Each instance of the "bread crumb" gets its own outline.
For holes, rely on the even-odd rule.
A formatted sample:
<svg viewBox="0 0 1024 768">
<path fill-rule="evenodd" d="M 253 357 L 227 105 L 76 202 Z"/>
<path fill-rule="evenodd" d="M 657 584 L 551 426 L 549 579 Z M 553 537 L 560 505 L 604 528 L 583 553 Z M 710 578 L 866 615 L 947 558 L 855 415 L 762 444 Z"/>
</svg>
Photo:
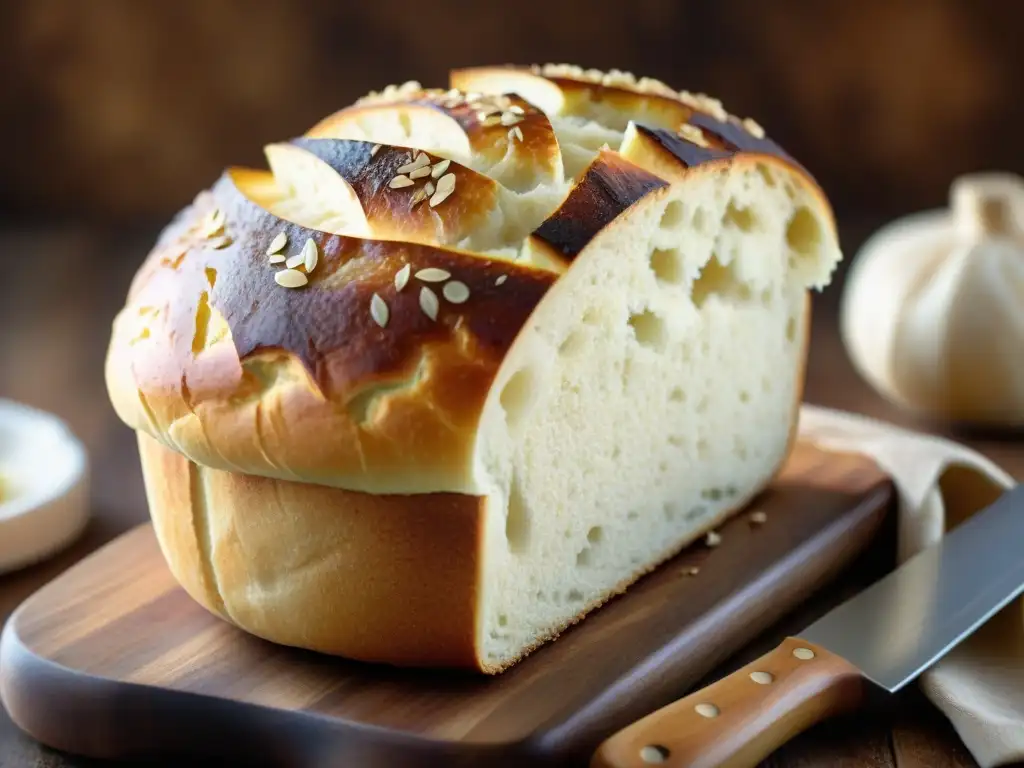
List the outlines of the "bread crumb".
<svg viewBox="0 0 1024 768">
<path fill-rule="evenodd" d="M 716 547 L 721 544 L 722 538 L 716 531 L 711 531 L 707 533 L 705 541 L 706 546 L 711 547 Z"/>
<path fill-rule="evenodd" d="M 755 525 L 762 525 L 767 522 L 767 516 L 765 512 L 759 510 L 751 513 L 749 517 L 750 522 Z"/>
<path fill-rule="evenodd" d="M 700 571 L 699 567 L 690 567 L 683 570 L 683 575 L 690 576 L 696 576 Z"/>
</svg>

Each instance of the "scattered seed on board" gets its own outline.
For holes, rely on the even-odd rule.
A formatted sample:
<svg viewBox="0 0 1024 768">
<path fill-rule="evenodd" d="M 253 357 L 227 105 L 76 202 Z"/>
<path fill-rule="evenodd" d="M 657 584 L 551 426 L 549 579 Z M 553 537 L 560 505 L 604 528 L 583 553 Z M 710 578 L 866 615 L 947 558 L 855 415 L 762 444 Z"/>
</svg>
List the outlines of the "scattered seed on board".
<svg viewBox="0 0 1024 768">
<path fill-rule="evenodd" d="M 711 547 L 716 547 L 721 544 L 722 538 L 716 531 L 711 531 L 707 533 L 705 541 L 706 546 Z"/>
<path fill-rule="evenodd" d="M 280 285 L 287 288 L 298 288 L 306 285 L 308 282 L 306 275 L 294 269 L 286 269 L 275 273 L 275 281 Z"/>
<path fill-rule="evenodd" d="M 389 184 L 389 188 L 396 189 L 414 185 L 414 181 L 408 177 L 403 175 L 398 175 L 391 180 Z"/>
<path fill-rule="evenodd" d="M 279 253 L 287 244 L 287 235 L 284 231 L 280 231 L 271 242 L 266 252 L 269 255 L 273 255 Z"/>
<path fill-rule="evenodd" d="M 269 262 L 271 265 L 285 263 L 286 257 L 282 254 L 274 254 L 269 257 Z"/>
<path fill-rule="evenodd" d="M 371 300 L 370 311 L 372 319 L 382 328 L 386 327 L 389 320 L 389 308 L 383 299 L 377 293 L 373 293 Z"/>
<path fill-rule="evenodd" d="M 470 294 L 469 288 L 462 282 L 454 280 L 446 283 L 443 287 L 442 292 L 445 299 L 454 304 L 460 304 L 465 302 L 469 298 Z"/>
<path fill-rule="evenodd" d="M 435 207 L 446 200 L 455 190 L 456 177 L 453 173 L 449 173 L 438 179 L 436 192 L 431 197 L 429 203 L 430 207 Z"/>
<path fill-rule="evenodd" d="M 436 321 L 439 309 L 439 301 L 435 293 L 429 287 L 425 286 L 421 288 L 419 299 L 420 306 L 423 312 L 432 320 Z"/>
<path fill-rule="evenodd" d="M 751 523 L 755 525 L 764 525 L 767 521 L 767 514 L 763 511 L 759 510 L 751 513 L 749 517 Z"/>
<path fill-rule="evenodd" d="M 683 571 L 684 575 L 691 576 L 695 576 L 699 574 L 700 569 L 697 567 L 689 567 Z"/>
<path fill-rule="evenodd" d="M 416 278 L 425 282 L 443 282 L 452 276 L 448 271 L 434 267 L 427 267 L 416 272 Z"/>
<path fill-rule="evenodd" d="M 300 253 L 287 258 L 286 262 L 286 266 L 290 269 L 295 269 L 305 263 L 305 257 L 303 253 Z"/>
<path fill-rule="evenodd" d="M 395 274 L 394 283 L 397 292 L 401 292 L 408 282 L 411 270 L 411 265 L 406 264 Z"/>
<path fill-rule="evenodd" d="M 499 275 L 495 281 L 495 285 L 498 286 L 502 285 L 507 279 L 507 275 Z"/>
<path fill-rule="evenodd" d="M 410 173 L 419 169 L 430 165 L 430 159 L 426 154 L 421 152 L 416 156 L 414 160 L 397 168 L 396 173 L 401 174 Z"/>
<path fill-rule="evenodd" d="M 375 156 L 379 151 L 380 150 L 382 145 L 378 144 L 373 145 L 373 146 L 370 151 L 371 157 Z"/>
<path fill-rule="evenodd" d="M 209 245 L 213 248 L 218 250 L 228 246 L 232 243 L 231 238 L 222 235 L 213 239 L 209 241 Z"/>
<path fill-rule="evenodd" d="M 430 174 L 432 178 L 437 179 L 445 173 L 449 167 L 451 162 L 448 158 L 440 161 L 432 166 L 432 169 Z"/>
<path fill-rule="evenodd" d="M 318 264 L 319 255 L 317 245 L 313 239 L 309 238 L 304 245 L 302 252 L 305 267 L 307 274 L 312 272 Z"/>
</svg>

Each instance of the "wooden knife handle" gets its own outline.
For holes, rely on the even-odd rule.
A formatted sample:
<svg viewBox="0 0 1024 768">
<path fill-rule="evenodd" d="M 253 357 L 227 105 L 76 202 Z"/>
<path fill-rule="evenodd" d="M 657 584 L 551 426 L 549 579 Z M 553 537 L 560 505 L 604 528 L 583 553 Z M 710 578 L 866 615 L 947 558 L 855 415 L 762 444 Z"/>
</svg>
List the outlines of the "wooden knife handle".
<svg viewBox="0 0 1024 768">
<path fill-rule="evenodd" d="M 716 683 L 656 711 L 611 736 L 594 752 L 590 768 L 714 768 L 752 768 L 798 733 L 827 718 L 859 707 L 866 693 L 866 682 L 859 670 L 840 657 L 798 638 L 787 638 L 779 647 Z"/>
</svg>

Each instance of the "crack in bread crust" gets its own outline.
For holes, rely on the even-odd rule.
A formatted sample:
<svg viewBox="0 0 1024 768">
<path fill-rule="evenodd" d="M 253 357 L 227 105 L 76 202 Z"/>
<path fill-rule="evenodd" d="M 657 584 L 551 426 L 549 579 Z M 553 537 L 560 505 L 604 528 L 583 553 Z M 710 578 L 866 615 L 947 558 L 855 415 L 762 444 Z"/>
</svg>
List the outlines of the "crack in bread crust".
<svg viewBox="0 0 1024 768">
<path fill-rule="evenodd" d="M 231 618 L 225 605 L 212 559 L 212 541 L 210 528 L 209 509 L 206 498 L 206 490 L 201 468 L 191 463 L 188 469 L 189 494 L 193 531 L 198 544 L 199 566 L 213 603 L 212 608 L 226 618 Z"/>
</svg>

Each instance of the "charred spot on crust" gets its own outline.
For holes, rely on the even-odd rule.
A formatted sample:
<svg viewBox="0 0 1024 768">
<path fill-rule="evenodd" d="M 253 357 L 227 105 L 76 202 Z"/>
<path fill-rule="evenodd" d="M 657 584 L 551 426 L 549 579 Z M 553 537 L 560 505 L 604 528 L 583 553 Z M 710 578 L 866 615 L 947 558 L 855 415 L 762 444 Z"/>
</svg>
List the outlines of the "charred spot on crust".
<svg viewBox="0 0 1024 768">
<path fill-rule="evenodd" d="M 575 257 L 593 238 L 597 233 L 629 207 L 655 189 L 668 186 L 668 182 L 607 151 L 602 151 L 574 186 L 563 203 L 533 234 L 567 257 Z"/>
<path fill-rule="evenodd" d="M 753 135 L 740 125 L 732 121 L 722 122 L 707 114 L 696 112 L 691 116 L 689 122 L 703 130 L 717 139 L 726 147 L 734 153 L 739 152 L 757 153 L 769 155 L 779 158 L 799 168 L 811 178 L 813 178 L 807 169 L 780 146 L 767 137 L 759 138 Z"/>
<path fill-rule="evenodd" d="M 232 244 L 220 250 L 191 249 L 180 270 L 154 270 L 138 288 L 139 299 L 151 304 L 170 302 L 171 355 L 188 377 L 192 369 L 195 319 L 205 292 L 209 306 L 225 320 L 240 361 L 263 350 L 284 350 L 299 358 L 326 396 L 346 389 L 353 382 L 386 378 L 409 367 L 425 346 L 463 334 L 471 347 L 472 367 L 485 367 L 505 354 L 536 305 L 557 278 L 556 274 L 427 245 L 360 239 L 321 232 L 282 220 L 243 197 L 226 174 L 215 184 L 213 197 L 240 235 Z M 283 232 L 289 243 L 300 244 L 311 238 L 317 245 L 321 260 L 304 288 L 284 291 L 273 279 L 278 268 L 267 263 L 266 233 Z M 441 284 L 429 284 L 441 301 L 437 321 L 427 317 L 418 300 L 422 283 L 415 278 L 416 271 L 430 267 L 443 269 L 469 289 L 469 300 L 458 304 L 445 300 Z M 370 312 L 372 294 L 378 293 L 389 305 L 390 321 L 386 329 L 379 328 Z M 401 291 L 396 290 L 394 275 L 408 263 L 413 276 Z M 217 269 L 216 289 L 210 289 L 207 269 Z"/>
<path fill-rule="evenodd" d="M 324 138 L 302 138 L 292 139 L 291 144 L 308 152 L 332 168 L 359 193 L 360 197 L 370 197 L 384 190 L 396 174 L 396 169 L 406 163 L 410 151 L 415 155 L 420 151 L 386 147 L 374 157 L 372 152 L 373 142 Z"/>
<path fill-rule="evenodd" d="M 731 157 L 734 153 L 726 150 L 703 147 L 685 140 L 668 130 L 651 127 L 635 123 L 637 131 L 649 137 L 679 160 L 684 166 L 688 168 L 712 161 Z"/>
<path fill-rule="evenodd" d="M 733 151 L 756 152 L 775 155 L 790 160 L 790 156 L 778 145 L 773 141 L 767 138 L 757 138 L 739 125 L 731 121 L 722 122 L 711 116 L 703 113 L 694 113 L 690 118 L 689 122 L 716 137 L 728 148 Z"/>
</svg>

